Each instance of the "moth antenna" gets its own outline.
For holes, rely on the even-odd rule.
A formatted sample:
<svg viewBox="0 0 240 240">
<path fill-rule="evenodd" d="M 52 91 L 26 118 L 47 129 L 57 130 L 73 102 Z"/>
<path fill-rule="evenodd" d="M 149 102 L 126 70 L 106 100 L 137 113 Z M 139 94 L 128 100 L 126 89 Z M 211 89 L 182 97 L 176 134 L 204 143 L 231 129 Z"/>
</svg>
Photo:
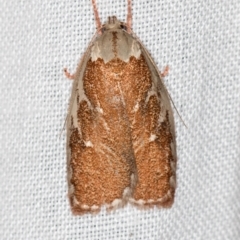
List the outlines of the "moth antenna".
<svg viewBox="0 0 240 240">
<path fill-rule="evenodd" d="M 170 92 L 167 92 L 170 99 L 173 105 L 173 106 L 177 113 L 180 119 L 186 128 L 188 128 L 183 119 L 176 107 L 172 99 L 170 94 L 168 93 Z"/>
<path fill-rule="evenodd" d="M 132 0 L 128 0 L 127 13 L 127 22 L 126 20 L 127 24 L 127 32 L 130 33 L 132 32 Z"/>
<path fill-rule="evenodd" d="M 95 0 L 92 0 L 92 4 L 95 18 L 96 26 L 98 34 L 99 33 L 101 33 L 101 26 L 102 26 L 99 15 L 96 2 Z"/>
</svg>

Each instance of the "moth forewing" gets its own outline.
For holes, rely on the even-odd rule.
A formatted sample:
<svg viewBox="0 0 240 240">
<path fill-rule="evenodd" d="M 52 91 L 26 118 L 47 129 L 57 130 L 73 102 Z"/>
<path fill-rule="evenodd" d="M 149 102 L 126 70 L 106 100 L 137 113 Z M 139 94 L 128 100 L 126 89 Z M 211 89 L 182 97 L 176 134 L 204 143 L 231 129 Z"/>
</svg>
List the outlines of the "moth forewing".
<svg viewBox="0 0 240 240">
<path fill-rule="evenodd" d="M 68 113 L 66 121 L 67 141 L 66 140 L 67 161 L 67 174 L 68 188 L 68 192 L 69 198 L 73 193 L 73 185 L 71 184 L 72 170 L 71 165 L 70 167 L 71 158 L 72 152 L 71 154 L 70 141 L 70 137 L 72 133 L 73 127 L 74 126 L 78 128 L 80 133 L 81 131 L 80 126 L 79 126 L 77 118 L 77 112 L 79 101 L 79 90 L 80 88 L 81 97 L 86 97 L 84 93 L 83 86 L 83 76 L 85 72 L 86 65 L 90 58 L 92 42 L 91 42 L 88 47 L 86 51 L 80 61 L 75 74 L 74 75 L 73 83 L 70 100 L 69 101 Z"/>
<path fill-rule="evenodd" d="M 137 38 L 141 47 L 143 55 L 146 60 L 148 65 L 151 72 L 152 78 L 155 83 L 157 87 L 157 91 L 158 91 L 161 97 L 161 103 L 162 109 L 167 111 L 169 115 L 170 127 L 173 141 L 173 145 L 172 149 L 174 156 L 175 163 L 177 159 L 176 148 L 176 135 L 174 118 L 173 109 L 171 102 L 171 99 L 168 91 L 160 74 L 161 74 L 155 62 L 151 56 L 150 55 L 148 51 L 144 46 L 139 40 L 138 38 Z"/>
</svg>

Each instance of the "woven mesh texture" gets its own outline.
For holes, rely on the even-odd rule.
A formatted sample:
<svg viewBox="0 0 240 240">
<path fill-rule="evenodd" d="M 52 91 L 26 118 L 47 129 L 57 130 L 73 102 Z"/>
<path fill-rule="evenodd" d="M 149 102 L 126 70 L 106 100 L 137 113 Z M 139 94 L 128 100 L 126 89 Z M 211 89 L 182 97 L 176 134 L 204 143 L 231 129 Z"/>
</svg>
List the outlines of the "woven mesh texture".
<svg viewBox="0 0 240 240">
<path fill-rule="evenodd" d="M 167 63 L 170 67 L 170 75 L 164 79 L 173 100 L 187 127 L 183 124 L 175 111 L 178 153 L 178 168 L 177 173 L 178 185 L 175 202 L 171 209 L 141 211 L 129 206 L 108 215 L 104 210 L 95 216 L 87 215 L 75 217 L 71 214 L 67 197 L 66 168 L 65 131 L 61 132 L 65 120 L 72 83 L 64 77 L 63 68 L 67 66 L 72 73 L 95 31 L 95 24 L 90 0 L 41 0 L 29 1 L 1 0 L 1 28 L 0 57 L 1 61 L 0 128 L 0 240 L 18 240 L 99 239 L 143 239 L 191 240 L 200 239 L 240 239 L 240 113 L 240 0 L 217 1 L 153 0 L 149 1 L 137 0 L 133 1 L 133 29 L 150 52 L 161 70 Z M 98 0 L 98 6 L 102 22 L 110 15 L 115 15 L 123 21 L 126 17 L 126 1 Z"/>
</svg>

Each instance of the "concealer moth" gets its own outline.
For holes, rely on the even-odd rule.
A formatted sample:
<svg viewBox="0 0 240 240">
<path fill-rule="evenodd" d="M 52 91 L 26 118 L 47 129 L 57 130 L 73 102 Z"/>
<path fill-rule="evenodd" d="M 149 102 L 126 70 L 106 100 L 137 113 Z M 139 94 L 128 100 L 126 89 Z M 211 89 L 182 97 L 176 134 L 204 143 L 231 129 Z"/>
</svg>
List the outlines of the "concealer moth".
<svg viewBox="0 0 240 240">
<path fill-rule="evenodd" d="M 72 75 L 65 70 L 66 76 L 74 80 L 66 124 L 67 132 L 67 164 L 68 192 L 72 213 L 78 215 L 89 213 L 98 213 L 104 206 L 108 211 L 116 209 L 129 203 L 141 209 L 153 207 L 170 207 L 173 203 L 176 184 L 176 146 L 174 121 L 170 98 L 162 79 L 166 72 L 162 74 L 158 71 L 156 65 L 143 45 L 132 31 L 132 13 L 131 0 L 128 0 L 128 11 L 126 23 L 119 21 L 115 16 L 109 17 L 105 24 L 101 24 L 95 0 L 91 0 L 93 7 L 97 27 L 97 31 L 80 62 L 75 74 Z"/>
</svg>

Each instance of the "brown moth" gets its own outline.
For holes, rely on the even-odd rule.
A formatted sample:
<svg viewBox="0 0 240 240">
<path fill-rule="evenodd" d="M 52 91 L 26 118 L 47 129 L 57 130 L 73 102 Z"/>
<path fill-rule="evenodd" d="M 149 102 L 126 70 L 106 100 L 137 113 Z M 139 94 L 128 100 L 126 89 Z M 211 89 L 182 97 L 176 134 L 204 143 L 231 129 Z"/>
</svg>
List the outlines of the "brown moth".
<svg viewBox="0 0 240 240">
<path fill-rule="evenodd" d="M 153 60 L 142 44 L 131 30 L 132 15 L 131 10 L 131 0 L 128 0 L 128 12 L 127 23 L 120 22 L 116 17 L 109 17 L 105 24 L 101 25 L 96 6 L 95 0 L 92 0 L 97 26 L 97 32 L 90 44 L 79 65 L 75 74 L 71 76 L 66 70 L 66 75 L 74 80 L 67 121 L 67 159 L 69 196 L 71 208 L 74 214 L 95 213 L 100 211 L 101 206 L 105 206 L 109 211 L 118 208 L 130 203 L 140 208 L 156 207 L 170 207 L 173 203 L 176 184 L 176 149 L 174 119 L 169 95 L 164 85 L 162 78 L 164 74 L 160 74 Z"/>
</svg>

